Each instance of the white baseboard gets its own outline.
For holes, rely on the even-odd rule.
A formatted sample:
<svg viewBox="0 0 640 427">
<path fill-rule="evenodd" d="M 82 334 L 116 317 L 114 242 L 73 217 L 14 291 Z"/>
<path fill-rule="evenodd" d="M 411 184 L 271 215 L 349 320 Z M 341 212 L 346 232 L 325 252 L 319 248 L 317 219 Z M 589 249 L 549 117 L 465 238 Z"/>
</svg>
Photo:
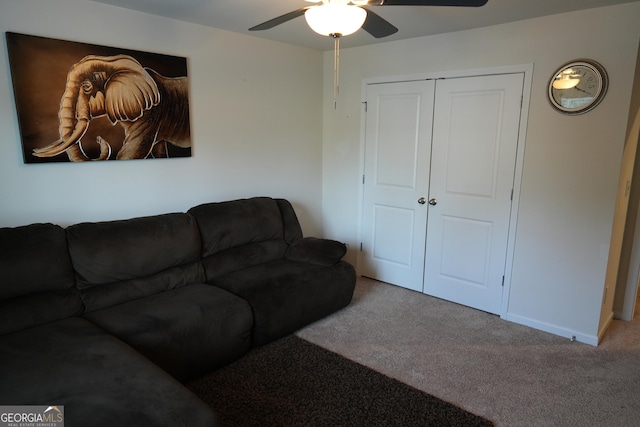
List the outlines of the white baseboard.
<svg viewBox="0 0 640 427">
<path fill-rule="evenodd" d="M 522 316 L 507 313 L 507 316 L 503 319 L 536 329 L 583 343 L 588 344 L 593 346 L 597 346 L 599 342 L 599 337 L 578 332 L 562 327 Z"/>
</svg>

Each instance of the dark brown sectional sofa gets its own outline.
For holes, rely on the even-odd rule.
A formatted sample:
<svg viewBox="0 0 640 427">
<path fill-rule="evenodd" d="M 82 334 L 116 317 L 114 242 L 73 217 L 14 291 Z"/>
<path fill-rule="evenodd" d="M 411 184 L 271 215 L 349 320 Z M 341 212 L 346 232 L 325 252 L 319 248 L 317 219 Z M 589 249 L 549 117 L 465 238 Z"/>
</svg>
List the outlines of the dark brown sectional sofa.
<svg viewBox="0 0 640 427">
<path fill-rule="evenodd" d="M 196 206 L 185 213 L 175 213 L 115 221 L 77 224 L 64 228 L 51 224 L 34 224 L 22 227 L 0 228 L 0 405 L 64 405 L 66 426 L 212 426 L 218 423 L 212 410 L 184 387 L 183 383 L 223 366 L 243 356 L 250 348 L 271 342 L 350 304 L 355 285 L 355 270 L 342 259 L 346 246 L 336 241 L 304 237 L 292 205 L 286 200 L 261 197 Z"/>
</svg>

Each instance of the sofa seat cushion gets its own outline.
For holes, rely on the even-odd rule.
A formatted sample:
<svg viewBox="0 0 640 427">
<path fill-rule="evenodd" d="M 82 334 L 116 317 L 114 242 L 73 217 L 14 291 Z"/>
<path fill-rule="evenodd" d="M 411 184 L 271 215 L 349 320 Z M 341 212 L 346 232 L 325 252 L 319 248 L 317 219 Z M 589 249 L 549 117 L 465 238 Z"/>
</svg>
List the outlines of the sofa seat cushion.
<svg viewBox="0 0 640 427">
<path fill-rule="evenodd" d="M 302 327 L 348 305 L 351 301 L 355 285 L 355 272 L 353 267 L 344 261 L 340 261 L 330 266 L 294 262 L 283 258 L 278 260 L 226 274 L 209 280 L 210 284 L 227 290 L 247 300 L 253 309 L 254 323 L 252 334 L 252 346 L 260 346 L 289 334 Z"/>
<path fill-rule="evenodd" d="M 215 416 L 210 408 L 173 378 L 121 341 L 86 320 L 75 317 L 45 324 L 0 337 L 0 402 L 5 405 L 64 405 L 66 426 L 110 427 L 115 426 L 216 426 Z"/>
<path fill-rule="evenodd" d="M 86 318 L 118 337 L 181 381 L 189 380 L 222 366 L 240 357 L 250 348 L 250 336 L 253 320 L 250 307 L 247 302 L 223 290 L 203 284 L 195 284 L 84 314 Z"/>
</svg>

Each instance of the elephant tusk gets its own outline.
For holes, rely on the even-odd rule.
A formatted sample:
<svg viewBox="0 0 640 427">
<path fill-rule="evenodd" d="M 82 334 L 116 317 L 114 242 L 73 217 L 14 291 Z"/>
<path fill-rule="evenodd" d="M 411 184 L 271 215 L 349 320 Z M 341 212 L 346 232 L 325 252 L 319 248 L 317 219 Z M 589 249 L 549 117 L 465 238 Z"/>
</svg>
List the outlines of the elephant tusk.
<svg viewBox="0 0 640 427">
<path fill-rule="evenodd" d="M 74 143 L 67 142 L 65 143 L 60 142 L 56 145 L 55 143 L 49 146 L 39 149 L 33 149 L 33 155 L 37 157 L 52 157 L 60 154 L 64 152 L 74 145 Z"/>
<path fill-rule="evenodd" d="M 48 151 L 53 149 L 62 143 L 61 139 L 58 140 L 44 147 L 37 148 L 33 149 L 33 153 L 36 154 L 41 153 L 45 153 Z"/>
<path fill-rule="evenodd" d="M 37 148 L 33 150 L 33 155 L 37 157 L 52 157 L 62 153 L 81 139 L 88 128 L 89 124 L 89 119 L 79 119 L 74 131 L 66 140 L 62 139 L 56 141 L 42 148 Z"/>
</svg>

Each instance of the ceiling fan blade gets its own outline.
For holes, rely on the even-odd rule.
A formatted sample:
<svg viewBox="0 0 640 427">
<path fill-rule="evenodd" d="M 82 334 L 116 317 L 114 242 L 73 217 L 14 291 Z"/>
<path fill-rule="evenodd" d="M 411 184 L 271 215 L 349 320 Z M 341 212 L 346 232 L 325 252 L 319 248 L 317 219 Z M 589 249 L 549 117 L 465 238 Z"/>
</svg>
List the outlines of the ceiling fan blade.
<svg viewBox="0 0 640 427">
<path fill-rule="evenodd" d="M 474 7 L 480 7 L 487 3 L 488 0 L 387 0 L 381 1 L 377 0 L 368 4 L 370 6 L 391 6 L 395 5 L 400 6 L 451 6 Z"/>
<path fill-rule="evenodd" d="M 397 32 L 399 29 L 375 13 L 363 7 L 367 12 L 367 16 L 362 28 L 374 37 L 376 38 L 380 38 L 388 36 Z"/>
<path fill-rule="evenodd" d="M 284 23 L 303 15 L 309 7 L 314 7 L 310 6 L 293 11 L 270 20 L 250 28 L 249 27 L 249 31 L 257 31 L 270 29 L 276 26 Z"/>
</svg>

